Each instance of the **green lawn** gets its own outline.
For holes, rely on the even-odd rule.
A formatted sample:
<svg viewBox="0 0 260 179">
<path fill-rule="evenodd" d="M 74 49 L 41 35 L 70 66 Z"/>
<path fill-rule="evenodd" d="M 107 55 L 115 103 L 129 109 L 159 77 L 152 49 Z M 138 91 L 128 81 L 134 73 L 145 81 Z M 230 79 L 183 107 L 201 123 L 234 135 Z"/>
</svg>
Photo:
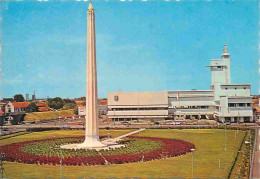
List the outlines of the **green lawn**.
<svg viewBox="0 0 260 179">
<path fill-rule="evenodd" d="M 181 130 L 155 129 L 150 129 L 136 135 L 157 137 L 182 139 L 194 143 L 196 147 L 196 151 L 194 153 L 194 178 L 226 178 L 233 162 L 239 145 L 245 133 L 244 131 L 239 131 L 235 139 L 235 130 L 227 130 L 227 150 L 224 152 L 224 130 L 220 129 L 185 129 Z M 62 166 L 62 173 L 64 178 L 131 178 L 135 177 L 142 178 L 164 178 L 175 177 L 190 178 L 192 169 L 191 158 L 191 154 L 187 154 L 183 156 L 153 161 L 127 164 L 98 166 Z M 60 167 L 58 166 L 19 164 L 20 163 L 5 162 L 4 169 L 4 177 L 11 178 L 59 178 Z M 81 130 L 69 131 L 48 131 L 28 134 L 4 140 L 1 140 L 1 145 L 29 140 L 48 138 L 55 136 L 58 137 L 83 135 L 84 131 Z M 115 137 L 130 132 L 130 130 L 110 130 L 112 137 Z M 101 130 L 99 135 L 107 135 L 107 130 Z M 219 158 L 220 160 L 220 170 L 219 167 Z"/>
<path fill-rule="evenodd" d="M 63 119 L 64 118 L 66 114 L 68 118 L 69 117 L 70 117 L 74 114 L 73 110 L 63 110 L 59 111 L 54 111 L 38 112 L 29 113 L 25 116 L 24 120 L 27 121 L 42 121 L 47 120 L 58 119 L 59 115 L 61 115 Z"/>
</svg>

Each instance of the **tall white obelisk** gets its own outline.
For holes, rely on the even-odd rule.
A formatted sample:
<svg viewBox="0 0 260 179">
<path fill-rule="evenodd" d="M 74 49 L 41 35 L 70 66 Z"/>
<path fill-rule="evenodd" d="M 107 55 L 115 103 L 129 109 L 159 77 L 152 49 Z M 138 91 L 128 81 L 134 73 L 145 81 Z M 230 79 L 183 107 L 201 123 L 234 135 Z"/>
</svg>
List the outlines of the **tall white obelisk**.
<svg viewBox="0 0 260 179">
<path fill-rule="evenodd" d="M 96 49 L 95 28 L 95 15 L 93 6 L 91 0 L 90 2 L 87 13 L 87 60 L 86 93 L 86 117 L 85 115 L 86 122 L 85 135 L 85 139 L 84 143 L 78 145 L 80 146 L 77 147 L 88 148 L 92 148 L 105 147 L 106 145 L 100 142 L 99 138 L 98 117 L 97 86 L 97 78 L 96 57 Z"/>
</svg>

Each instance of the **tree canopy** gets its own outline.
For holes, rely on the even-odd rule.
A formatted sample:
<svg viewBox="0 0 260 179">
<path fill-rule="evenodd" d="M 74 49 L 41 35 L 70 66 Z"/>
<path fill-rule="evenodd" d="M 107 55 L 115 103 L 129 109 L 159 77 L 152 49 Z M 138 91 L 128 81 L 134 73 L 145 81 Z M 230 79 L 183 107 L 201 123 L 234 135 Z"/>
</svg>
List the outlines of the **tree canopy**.
<svg viewBox="0 0 260 179">
<path fill-rule="evenodd" d="M 56 97 L 52 99 L 50 97 L 48 100 L 48 106 L 50 106 L 52 108 L 57 109 L 61 109 L 64 105 L 65 103 L 63 99 L 59 97 Z"/>
<path fill-rule="evenodd" d="M 76 108 L 76 104 L 72 103 L 66 103 L 63 107 L 63 109 L 67 110 L 70 109 L 75 109 Z"/>
<path fill-rule="evenodd" d="M 39 110 L 38 105 L 37 107 L 35 103 L 31 103 L 28 107 L 28 112 L 38 112 Z"/>
<path fill-rule="evenodd" d="M 16 94 L 14 97 L 14 101 L 19 102 L 24 102 L 25 100 L 22 94 Z"/>
</svg>

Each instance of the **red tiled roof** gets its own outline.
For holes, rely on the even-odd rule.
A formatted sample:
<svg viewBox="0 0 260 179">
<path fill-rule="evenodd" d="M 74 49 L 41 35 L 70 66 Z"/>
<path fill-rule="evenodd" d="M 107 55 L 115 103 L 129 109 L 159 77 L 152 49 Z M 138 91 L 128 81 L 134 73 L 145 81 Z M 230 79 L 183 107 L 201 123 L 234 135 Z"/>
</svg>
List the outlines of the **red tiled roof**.
<svg viewBox="0 0 260 179">
<path fill-rule="evenodd" d="M 83 103 L 83 105 L 87 102 L 83 101 L 76 101 L 74 102 L 78 105 L 82 105 Z"/>
<path fill-rule="evenodd" d="M 260 108 L 256 107 L 254 107 L 255 110 L 259 112 L 260 112 Z"/>
<path fill-rule="evenodd" d="M 15 107 L 13 108 L 26 108 L 32 103 L 30 102 L 14 102 L 11 104 Z"/>
<path fill-rule="evenodd" d="M 47 107 L 40 107 L 38 108 L 39 112 L 48 111 L 52 111 L 54 109 Z"/>
<path fill-rule="evenodd" d="M 100 105 L 107 105 L 107 100 L 102 100 L 104 101 L 100 101 Z"/>
<path fill-rule="evenodd" d="M 44 103 L 36 103 L 36 106 L 41 107 L 48 107 L 48 105 Z"/>
<path fill-rule="evenodd" d="M 252 103 L 255 104 L 259 104 L 259 99 L 252 99 Z"/>
</svg>

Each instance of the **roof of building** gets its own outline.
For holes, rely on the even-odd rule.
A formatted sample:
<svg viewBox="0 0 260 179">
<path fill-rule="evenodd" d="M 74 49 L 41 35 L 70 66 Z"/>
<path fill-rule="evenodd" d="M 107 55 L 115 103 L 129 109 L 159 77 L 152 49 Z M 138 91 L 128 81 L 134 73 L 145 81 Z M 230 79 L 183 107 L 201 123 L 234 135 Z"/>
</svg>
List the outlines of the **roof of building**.
<svg viewBox="0 0 260 179">
<path fill-rule="evenodd" d="M 44 103 L 36 103 L 36 106 L 39 107 L 48 107 L 48 105 Z"/>
<path fill-rule="evenodd" d="M 1 101 L 0 105 L 2 106 L 6 106 L 8 104 L 6 103 L 2 103 Z"/>
<path fill-rule="evenodd" d="M 214 92 L 214 90 L 198 90 L 194 89 L 192 90 L 173 90 L 175 91 L 171 90 L 165 92 Z"/>
<path fill-rule="evenodd" d="M 39 112 L 48 111 L 52 111 L 54 109 L 47 107 L 40 107 L 38 108 Z"/>
<path fill-rule="evenodd" d="M 221 84 L 221 86 L 250 86 L 252 84 Z"/>
<path fill-rule="evenodd" d="M 255 110 L 259 112 L 260 112 L 260 108 L 258 107 L 254 107 Z"/>
<path fill-rule="evenodd" d="M 86 103 L 86 101 L 75 101 L 75 102 L 77 105 L 81 105 Z"/>
<path fill-rule="evenodd" d="M 107 105 L 108 101 L 107 103 L 107 100 L 103 100 L 98 103 L 101 105 Z"/>
<path fill-rule="evenodd" d="M 227 65 L 208 65 L 205 67 L 219 67 L 217 66 L 223 67 L 227 67 Z"/>
<path fill-rule="evenodd" d="M 15 107 L 13 108 L 26 108 L 32 103 L 30 102 L 14 102 L 11 104 Z"/>
<path fill-rule="evenodd" d="M 259 103 L 259 99 L 252 99 L 252 103 L 256 105 L 260 104 Z"/>
</svg>

